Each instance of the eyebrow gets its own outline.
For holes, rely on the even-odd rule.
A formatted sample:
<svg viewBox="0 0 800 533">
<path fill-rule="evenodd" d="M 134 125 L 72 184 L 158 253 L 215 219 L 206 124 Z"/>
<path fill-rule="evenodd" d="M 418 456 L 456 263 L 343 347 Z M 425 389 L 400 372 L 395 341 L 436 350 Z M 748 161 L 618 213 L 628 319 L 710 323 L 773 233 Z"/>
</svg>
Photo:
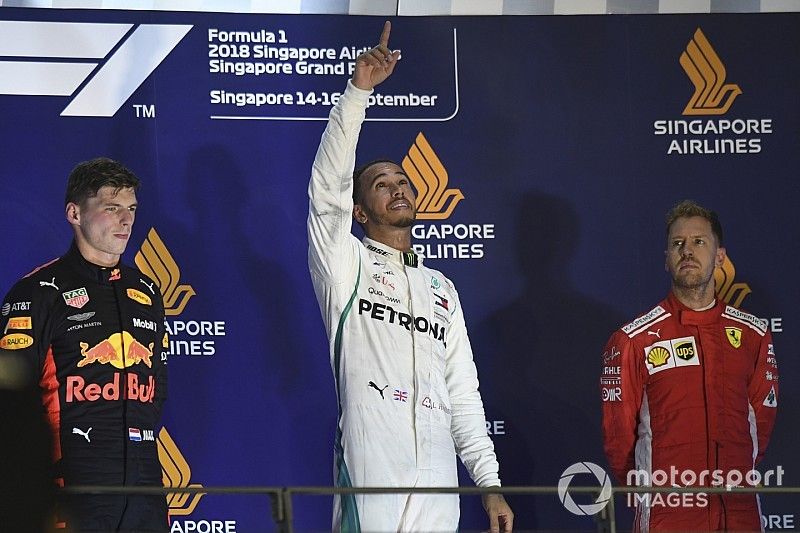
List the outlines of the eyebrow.
<svg viewBox="0 0 800 533">
<path fill-rule="evenodd" d="M 373 184 L 378 178 L 390 175 L 391 174 L 398 174 L 404 176 L 408 179 L 408 176 L 404 171 L 400 170 L 391 173 L 389 172 L 382 172 L 374 176 L 371 180 L 371 184 Z"/>
</svg>

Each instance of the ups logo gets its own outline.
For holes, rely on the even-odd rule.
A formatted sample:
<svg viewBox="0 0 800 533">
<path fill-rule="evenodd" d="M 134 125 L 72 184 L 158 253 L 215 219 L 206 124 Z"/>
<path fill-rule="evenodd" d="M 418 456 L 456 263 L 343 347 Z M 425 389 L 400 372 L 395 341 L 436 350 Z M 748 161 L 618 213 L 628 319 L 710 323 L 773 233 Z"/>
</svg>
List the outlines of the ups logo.
<svg viewBox="0 0 800 533">
<path fill-rule="evenodd" d="M 693 358 L 695 354 L 694 346 L 692 342 L 685 342 L 680 344 L 675 347 L 675 354 L 682 359 L 687 361 Z"/>
</svg>

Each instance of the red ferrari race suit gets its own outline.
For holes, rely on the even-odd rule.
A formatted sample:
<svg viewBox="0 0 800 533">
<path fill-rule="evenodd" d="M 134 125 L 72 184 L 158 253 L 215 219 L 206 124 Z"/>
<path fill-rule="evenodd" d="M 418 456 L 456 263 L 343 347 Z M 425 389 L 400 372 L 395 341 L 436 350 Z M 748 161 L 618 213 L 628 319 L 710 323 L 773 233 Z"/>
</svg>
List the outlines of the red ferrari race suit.
<svg viewBox="0 0 800 533">
<path fill-rule="evenodd" d="M 614 333 L 605 347 L 600 387 L 602 396 L 604 447 L 611 470 L 619 483 L 631 485 L 700 486 L 751 485 L 755 467 L 765 452 L 776 415 L 778 388 L 778 371 L 771 336 L 764 321 L 717 300 L 711 308 L 701 311 L 690 310 L 671 293 L 659 305 Z M 636 506 L 635 531 L 761 531 L 758 497 L 751 494 L 662 494 L 630 499 L 629 504 Z"/>
<path fill-rule="evenodd" d="M 112 268 L 105 268 L 86 262 L 74 244 L 66 255 L 36 270 L 19 281 L 7 295 L 0 311 L 0 356 L 6 351 L 12 351 L 25 357 L 37 371 L 42 400 L 53 434 L 55 468 L 64 485 L 145 485 L 162 486 L 162 476 L 154 438 L 155 428 L 166 393 L 166 338 L 162 298 L 157 285 L 137 270 L 120 264 Z M 64 518 L 68 529 L 76 531 L 163 531 L 168 528 L 165 496 L 82 495 L 66 498 L 65 509 L 59 509 L 59 518 Z"/>
</svg>

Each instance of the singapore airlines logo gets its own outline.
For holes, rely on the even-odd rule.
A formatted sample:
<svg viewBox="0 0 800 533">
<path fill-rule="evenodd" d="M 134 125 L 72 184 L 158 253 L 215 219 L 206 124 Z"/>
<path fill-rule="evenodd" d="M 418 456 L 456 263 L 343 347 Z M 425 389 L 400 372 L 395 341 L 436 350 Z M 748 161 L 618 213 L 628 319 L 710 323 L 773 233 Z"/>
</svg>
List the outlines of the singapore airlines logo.
<svg viewBox="0 0 800 533">
<path fill-rule="evenodd" d="M 726 68 L 699 27 L 680 57 L 680 63 L 695 88 L 694 93 L 683 111 L 683 115 L 721 115 L 727 112 L 736 97 L 743 93 L 738 85 L 731 83 L 726 83 Z"/>
<path fill-rule="evenodd" d="M 448 189 L 448 174 L 445 168 L 421 131 L 402 162 L 402 167 L 411 180 L 418 192 L 417 205 L 417 219 L 424 220 L 441 220 L 449 218 L 455 207 L 465 197 L 459 189 Z"/>
<path fill-rule="evenodd" d="M 73 97 L 60 116 L 81 116 L 112 117 L 194 26 L 188 25 L 137 24 L 23 21 L 0 21 L 0 94 L 13 95 L 68 96 Z"/>
<path fill-rule="evenodd" d="M 189 487 L 202 487 L 202 484 L 190 484 L 191 476 L 191 468 L 166 429 L 162 427 L 156 440 L 158 455 L 162 471 L 162 478 L 164 487 L 184 488 Z M 170 516 L 177 515 L 183 516 L 192 514 L 200 499 L 206 493 L 168 493 L 166 498 Z"/>
<path fill-rule="evenodd" d="M 735 307 L 739 307 L 746 296 L 752 292 L 748 284 L 741 282 L 734 282 L 735 274 L 735 268 L 730 259 L 726 256 L 722 265 L 716 268 L 714 273 L 715 283 L 715 291 L 717 296 L 726 303 Z"/>
<path fill-rule="evenodd" d="M 196 294 L 192 286 L 185 284 L 179 284 L 180 278 L 180 269 L 154 228 L 151 228 L 146 239 L 134 259 L 137 266 L 143 273 L 155 280 L 162 293 L 164 300 L 165 314 L 169 316 L 180 315 L 190 298 Z"/>
</svg>

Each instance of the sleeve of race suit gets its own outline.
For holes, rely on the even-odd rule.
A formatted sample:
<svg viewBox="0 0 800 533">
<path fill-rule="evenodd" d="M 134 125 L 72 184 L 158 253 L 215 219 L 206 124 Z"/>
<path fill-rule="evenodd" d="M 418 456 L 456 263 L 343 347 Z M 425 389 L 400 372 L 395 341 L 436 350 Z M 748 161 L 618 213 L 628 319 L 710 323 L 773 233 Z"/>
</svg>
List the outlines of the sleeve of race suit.
<svg viewBox="0 0 800 533">
<path fill-rule="evenodd" d="M 602 369 L 600 379 L 600 387 L 602 407 L 602 423 L 605 454 L 612 472 L 620 484 L 626 484 L 628 472 L 633 469 L 635 464 L 634 453 L 637 436 L 637 429 L 643 396 L 643 385 L 640 369 L 640 359 L 635 351 L 634 344 L 623 331 L 617 330 L 609 340 L 602 355 Z"/>
<path fill-rule="evenodd" d="M 310 202 L 308 219 L 309 265 L 312 274 L 332 282 L 341 282 L 358 255 L 356 238 L 351 234 L 353 201 L 352 197 L 353 187 L 352 174 L 354 170 L 357 145 L 360 129 L 365 117 L 368 98 L 372 91 L 360 90 L 349 81 L 346 90 L 332 109 L 313 164 L 308 193 Z"/>
<path fill-rule="evenodd" d="M 766 450 L 774 424 L 777 411 L 778 399 L 778 370 L 775 352 L 771 335 L 768 330 L 761 338 L 756 356 L 755 368 L 748 387 L 749 401 L 754 413 L 757 433 L 758 452 L 755 460 L 756 464 L 760 462 Z"/>
<path fill-rule="evenodd" d="M 499 467 L 493 444 L 487 433 L 485 415 L 482 399 L 478 389 L 479 384 L 477 372 L 460 302 L 455 288 L 451 286 L 455 298 L 453 316 L 447 338 L 446 367 L 445 376 L 451 407 L 451 433 L 456 446 L 456 451 L 476 485 L 480 487 L 500 486 Z"/>
<path fill-rule="evenodd" d="M 0 355 L 18 355 L 28 364 L 36 382 L 44 386 L 48 383 L 55 383 L 55 369 L 52 358 L 47 356 L 51 345 L 49 311 L 52 304 L 51 298 L 47 298 L 35 285 L 30 278 L 23 278 L 5 295 L 0 314 Z M 57 389 L 55 398 L 57 406 Z"/>
</svg>

